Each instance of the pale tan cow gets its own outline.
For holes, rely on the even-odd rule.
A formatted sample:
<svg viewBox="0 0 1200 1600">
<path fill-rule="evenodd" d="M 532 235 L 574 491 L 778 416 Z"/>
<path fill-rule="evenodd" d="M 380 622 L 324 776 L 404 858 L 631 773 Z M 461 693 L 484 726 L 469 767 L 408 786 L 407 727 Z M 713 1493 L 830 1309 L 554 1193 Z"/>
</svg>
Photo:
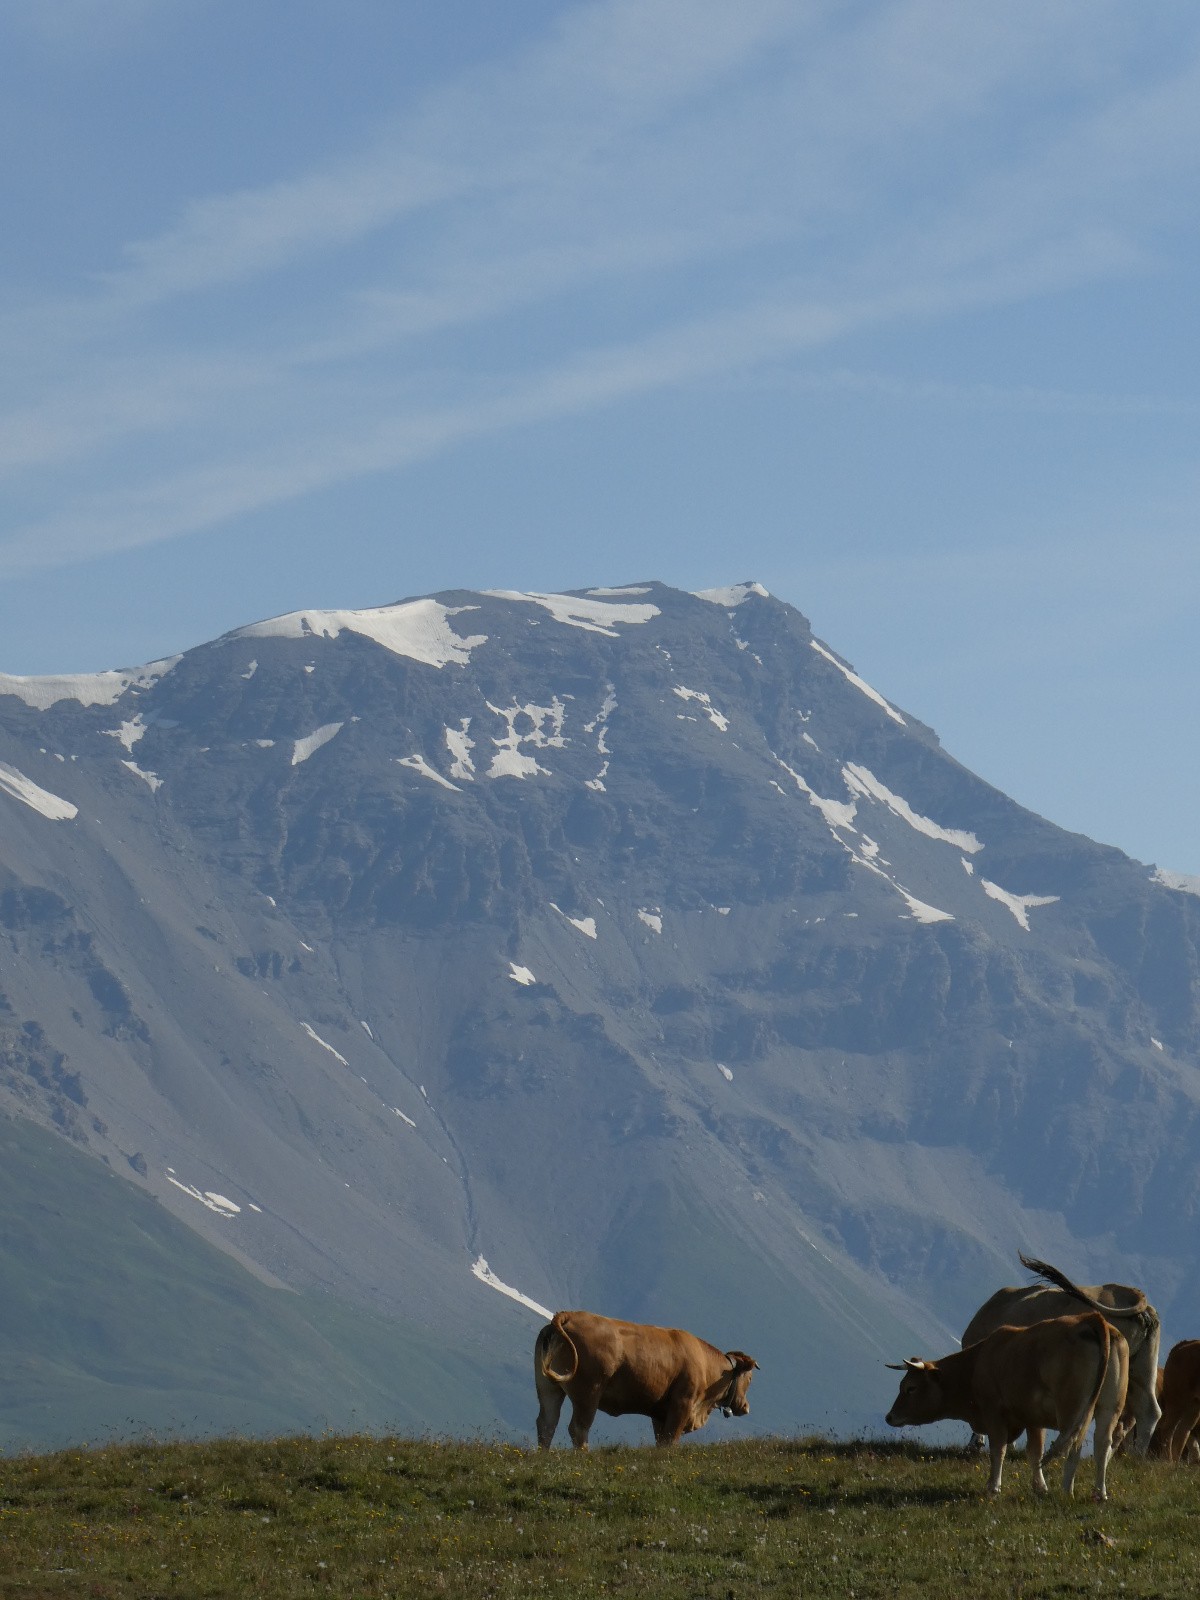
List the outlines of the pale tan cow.
<svg viewBox="0 0 1200 1600">
<path fill-rule="evenodd" d="M 652 1420 L 656 1444 L 666 1446 L 704 1425 L 715 1408 L 727 1415 L 744 1416 L 750 1412 L 746 1395 L 756 1361 L 738 1350 L 725 1352 L 685 1331 L 617 1320 L 584 1311 L 560 1311 L 540 1331 L 535 1342 L 534 1371 L 540 1409 L 537 1421 L 538 1445 L 544 1450 L 550 1448 L 564 1400 L 572 1400 L 572 1414 L 568 1431 L 576 1448 L 585 1448 L 598 1409 L 609 1415 L 641 1414 Z"/>
<path fill-rule="evenodd" d="M 1130 1355 L 1125 1337 L 1095 1311 L 1019 1327 L 1001 1326 L 976 1343 L 934 1362 L 911 1357 L 896 1369 L 904 1372 L 897 1397 L 886 1419 L 890 1426 L 918 1425 L 950 1419 L 962 1420 L 987 1437 L 992 1461 L 987 1493 L 999 1495 L 1006 1448 L 1025 1431 L 1035 1493 L 1048 1492 L 1042 1468 L 1058 1458 L 1064 1458 L 1063 1488 L 1070 1493 L 1088 1427 L 1095 1419 L 1096 1501 L 1107 1499 L 1106 1478 L 1113 1429 L 1126 1401 Z M 1054 1445 L 1045 1453 L 1045 1429 L 1059 1430 Z"/>
<path fill-rule="evenodd" d="M 1000 1289 L 976 1312 L 961 1337 L 964 1348 L 981 1339 L 1001 1325 L 1024 1326 L 1070 1313 L 1079 1303 L 1099 1312 L 1124 1334 L 1130 1350 L 1128 1407 L 1137 1426 L 1131 1449 L 1144 1456 L 1161 1411 L 1156 1393 L 1160 1338 L 1159 1317 L 1141 1290 L 1115 1283 L 1080 1288 L 1056 1268 L 1021 1253 L 1020 1262 L 1044 1281 L 1039 1283 Z"/>
</svg>

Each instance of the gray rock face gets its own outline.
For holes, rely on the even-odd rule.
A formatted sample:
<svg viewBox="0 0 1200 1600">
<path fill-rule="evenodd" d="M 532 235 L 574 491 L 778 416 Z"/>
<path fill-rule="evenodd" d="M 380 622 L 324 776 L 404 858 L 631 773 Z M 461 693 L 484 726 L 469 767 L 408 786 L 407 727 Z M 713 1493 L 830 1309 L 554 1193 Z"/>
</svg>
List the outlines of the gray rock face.
<svg viewBox="0 0 1200 1600">
<path fill-rule="evenodd" d="M 154 667 L 81 679 L 0 680 L 0 1107 L 92 1152 L 259 1278 L 414 1324 L 470 1353 L 482 1377 L 526 1363 L 540 1314 L 516 1298 L 682 1325 L 760 1358 L 753 1423 L 770 1428 L 873 1425 L 889 1396 L 880 1359 L 945 1351 L 987 1293 L 1013 1278 L 1018 1244 L 1090 1281 L 1121 1277 L 1145 1286 L 1174 1338 L 1200 1325 L 1195 1217 L 1200 1180 L 1200 897 L 1147 867 L 1024 811 L 949 758 L 931 730 L 865 685 L 796 611 L 748 584 L 700 597 L 651 584 L 566 596 L 450 594 L 366 612 L 308 612 L 249 627 Z M 432 1429 L 463 1413 L 432 1385 L 422 1400 Z M 515 1426 L 509 1401 L 478 1424 Z"/>
</svg>

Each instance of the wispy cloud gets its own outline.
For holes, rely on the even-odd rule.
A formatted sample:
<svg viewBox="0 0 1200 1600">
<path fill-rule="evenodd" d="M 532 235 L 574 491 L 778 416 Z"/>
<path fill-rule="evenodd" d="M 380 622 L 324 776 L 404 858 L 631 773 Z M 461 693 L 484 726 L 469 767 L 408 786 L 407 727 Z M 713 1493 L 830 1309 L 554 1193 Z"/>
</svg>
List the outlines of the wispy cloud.
<svg viewBox="0 0 1200 1600">
<path fill-rule="evenodd" d="M 488 433 L 594 409 L 658 389 L 793 364 L 799 382 L 849 382 L 802 365 L 864 330 L 947 318 L 1157 267 L 1174 249 L 1171 202 L 1200 152 L 1200 23 L 1183 29 L 1169 65 L 1128 63 L 1137 22 L 1117 0 L 980 9 L 937 0 L 889 0 L 853 10 L 816 0 L 600 0 L 564 10 L 559 26 L 529 49 L 438 87 L 358 152 L 255 188 L 190 200 L 157 236 L 130 242 L 119 261 L 95 262 L 70 301 L 38 301 L 0 323 L 7 415 L 0 417 L 0 474 L 22 497 L 0 541 L 0 571 L 59 563 L 177 536 L 368 473 L 393 471 Z M 1164 404 L 1151 395 L 1110 398 L 1115 407 Z M 1071 402 L 1031 391 L 1030 406 Z"/>
</svg>

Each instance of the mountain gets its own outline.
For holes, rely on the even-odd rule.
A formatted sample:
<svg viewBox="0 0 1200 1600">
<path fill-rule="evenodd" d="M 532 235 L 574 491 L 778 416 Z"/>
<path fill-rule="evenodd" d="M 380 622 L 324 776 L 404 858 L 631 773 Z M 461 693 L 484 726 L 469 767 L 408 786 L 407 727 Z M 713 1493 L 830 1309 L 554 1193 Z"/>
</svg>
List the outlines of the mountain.
<svg viewBox="0 0 1200 1600">
<path fill-rule="evenodd" d="M 752 1425 L 875 1427 L 891 1393 L 880 1361 L 945 1351 L 1025 1247 L 1088 1282 L 1117 1277 L 1146 1287 L 1172 1339 L 1200 1329 L 1196 1215 L 1200 1175 L 1200 887 L 1035 817 L 953 761 L 930 729 L 865 683 L 799 612 L 750 583 L 696 595 L 649 583 L 568 595 L 454 592 L 365 611 L 310 611 L 264 621 L 142 669 L 0 683 L 0 1121 L 2 1214 L 0 1351 L 14 1380 L 0 1400 L 0 1443 L 44 1442 L 106 1427 L 265 1430 L 328 1425 L 532 1432 L 531 1347 L 544 1307 L 575 1306 L 684 1327 L 758 1356 Z"/>
</svg>

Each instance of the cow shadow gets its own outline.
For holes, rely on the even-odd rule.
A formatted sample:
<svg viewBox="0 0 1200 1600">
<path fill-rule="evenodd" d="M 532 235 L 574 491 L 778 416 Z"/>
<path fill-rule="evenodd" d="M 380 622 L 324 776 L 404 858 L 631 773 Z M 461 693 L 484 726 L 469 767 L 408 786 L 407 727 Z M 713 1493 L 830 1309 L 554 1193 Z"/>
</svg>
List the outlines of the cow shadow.
<svg viewBox="0 0 1200 1600">
<path fill-rule="evenodd" d="M 806 1481 L 797 1473 L 796 1481 L 781 1484 L 778 1478 L 758 1483 L 727 1483 L 719 1491 L 731 1500 L 739 1499 L 765 1517 L 789 1517 L 807 1511 L 816 1513 L 852 1509 L 901 1510 L 912 1507 L 978 1503 L 983 1496 L 985 1477 L 978 1471 L 983 1459 L 978 1453 L 954 1446 L 929 1446 L 914 1440 L 831 1440 L 805 1438 L 794 1441 L 783 1453 L 799 1468 L 801 1462 L 819 1463 L 833 1469 L 819 1474 L 819 1482 Z M 911 1482 L 903 1485 L 870 1479 L 870 1473 L 898 1462 L 956 1464 L 975 1469 L 959 1482 Z M 1009 1470 L 1024 1465 L 1024 1451 L 1010 1453 Z"/>
<path fill-rule="evenodd" d="M 848 1484 L 835 1481 L 821 1487 L 789 1486 L 782 1488 L 776 1483 L 722 1485 L 717 1492 L 730 1502 L 742 1502 L 765 1518 L 784 1518 L 807 1512 L 816 1513 L 870 1508 L 892 1510 L 979 1502 L 982 1497 L 982 1483 L 958 1486 L 936 1485 L 916 1486 L 900 1489 L 882 1484 Z"/>
</svg>

